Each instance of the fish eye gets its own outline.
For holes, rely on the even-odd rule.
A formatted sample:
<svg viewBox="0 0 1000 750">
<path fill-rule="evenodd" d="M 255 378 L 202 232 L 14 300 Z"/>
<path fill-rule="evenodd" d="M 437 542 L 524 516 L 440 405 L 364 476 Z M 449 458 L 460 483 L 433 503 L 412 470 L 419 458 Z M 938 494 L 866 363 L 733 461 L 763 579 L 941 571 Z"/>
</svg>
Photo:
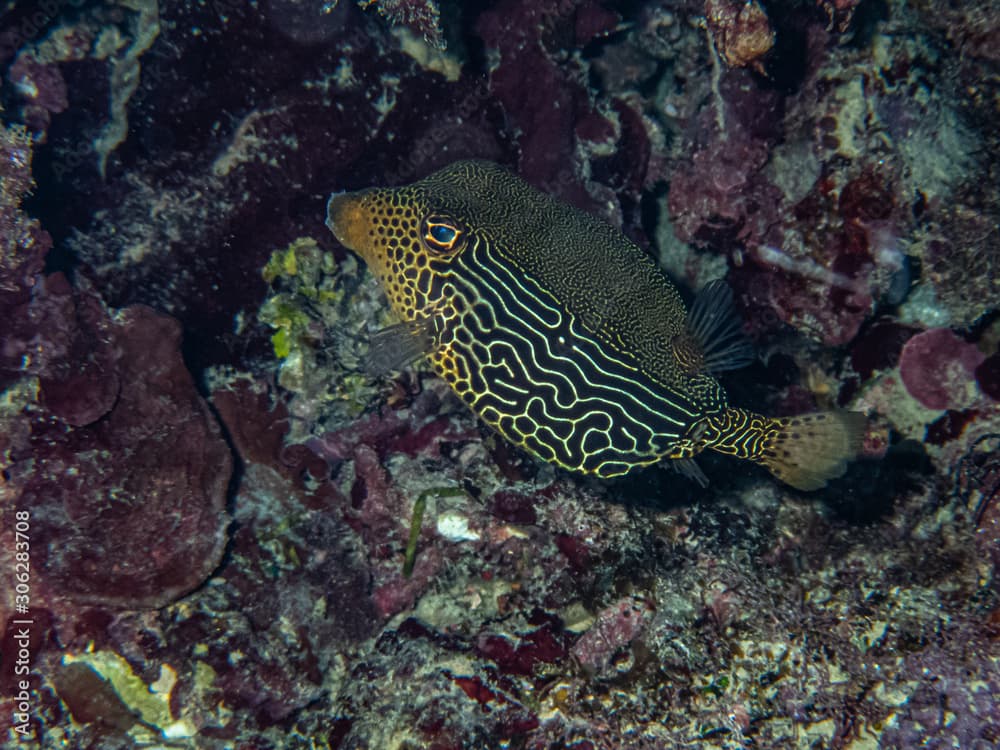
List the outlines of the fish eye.
<svg viewBox="0 0 1000 750">
<path fill-rule="evenodd" d="M 423 238 L 428 247 L 433 250 L 444 251 L 449 251 L 457 249 L 464 235 L 463 230 L 456 225 L 456 223 L 443 217 L 432 217 L 425 220 Z"/>
<path fill-rule="evenodd" d="M 442 224 L 438 224 L 430 226 L 430 234 L 433 240 L 443 245 L 449 244 L 454 240 L 457 235 L 457 230 L 453 227 Z"/>
</svg>

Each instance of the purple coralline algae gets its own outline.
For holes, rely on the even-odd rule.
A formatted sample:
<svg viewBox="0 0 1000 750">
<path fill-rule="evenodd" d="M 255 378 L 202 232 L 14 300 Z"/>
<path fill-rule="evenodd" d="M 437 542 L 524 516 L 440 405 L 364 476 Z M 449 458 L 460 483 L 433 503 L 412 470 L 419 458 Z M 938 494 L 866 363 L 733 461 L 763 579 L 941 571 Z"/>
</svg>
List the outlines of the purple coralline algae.
<svg viewBox="0 0 1000 750">
<path fill-rule="evenodd" d="M 900 376 L 908 392 L 924 406 L 931 409 L 960 409 L 970 406 L 976 399 L 975 372 L 985 359 L 985 355 L 973 344 L 966 342 L 949 329 L 931 329 L 910 338 L 903 347 L 899 360 Z"/>
<path fill-rule="evenodd" d="M 615 603 L 598 613 L 593 624 L 573 645 L 571 653 L 585 669 L 598 672 L 606 669 L 618 654 L 641 635 L 649 620 L 649 605 L 645 602 L 629 598 Z"/>
<path fill-rule="evenodd" d="M 933 3 L 505 0 L 485 6 L 425 0 L 41 3 L 13 1 L 0 12 L 0 745 L 107 750 L 140 746 L 248 750 L 319 747 L 342 750 L 782 748 L 987 748 L 1000 743 L 1000 191 L 998 11 Z M 823 492 L 804 496 L 722 456 L 704 459 L 707 489 L 661 467 L 612 482 L 587 481 L 538 464 L 485 429 L 421 362 L 375 380 L 363 368 L 372 333 L 392 323 L 375 279 L 322 225 L 331 192 L 412 182 L 459 158 L 496 160 L 543 190 L 611 222 L 652 253 L 687 292 L 726 276 L 760 359 L 724 380 L 733 399 L 776 415 L 839 407 L 868 412 L 865 457 Z"/>
<path fill-rule="evenodd" d="M 219 563 L 225 544 L 227 487 L 231 471 L 230 453 L 210 412 L 198 394 L 179 354 L 180 331 L 176 322 L 141 305 L 124 309 L 112 320 L 93 297 L 73 300 L 70 290 L 56 290 L 60 277 L 53 275 L 36 292 L 35 300 L 52 307 L 41 313 L 45 332 L 35 332 L 31 343 L 42 353 L 57 356 L 53 362 L 39 358 L 37 417 L 30 420 L 30 436 L 24 444 L 12 446 L 9 475 L 20 502 L 37 513 L 33 529 L 39 585 L 75 601 L 141 608 L 161 606 L 198 586 Z"/>
</svg>

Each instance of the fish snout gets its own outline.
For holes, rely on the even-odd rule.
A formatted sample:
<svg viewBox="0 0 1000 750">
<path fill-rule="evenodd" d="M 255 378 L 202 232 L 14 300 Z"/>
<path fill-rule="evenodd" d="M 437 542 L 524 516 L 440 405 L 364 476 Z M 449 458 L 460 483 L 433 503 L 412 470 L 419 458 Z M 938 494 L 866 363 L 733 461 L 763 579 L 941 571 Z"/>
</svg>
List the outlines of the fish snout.
<svg viewBox="0 0 1000 750">
<path fill-rule="evenodd" d="M 365 204 L 365 196 L 368 191 L 342 192 L 332 194 L 328 202 L 326 225 L 342 245 L 359 254 L 367 261 L 370 241 L 371 215 Z"/>
</svg>

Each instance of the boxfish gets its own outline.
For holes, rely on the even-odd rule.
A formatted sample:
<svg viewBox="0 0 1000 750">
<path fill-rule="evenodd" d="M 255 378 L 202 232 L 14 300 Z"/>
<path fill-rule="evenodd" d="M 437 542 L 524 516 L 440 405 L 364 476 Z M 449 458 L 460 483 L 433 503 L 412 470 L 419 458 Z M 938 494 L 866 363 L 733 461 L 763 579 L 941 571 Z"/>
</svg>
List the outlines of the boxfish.
<svg viewBox="0 0 1000 750">
<path fill-rule="evenodd" d="M 716 375 L 746 366 L 755 355 L 741 328 L 729 287 L 720 280 L 705 285 L 687 309 L 679 291 L 650 256 L 611 225 L 539 191 L 497 164 L 463 159 L 412 184 L 332 194 L 327 206 L 327 226 L 342 245 L 361 256 L 378 280 L 400 322 L 374 334 L 367 367 L 373 375 L 399 369 L 423 357 L 478 417 L 502 436 L 539 459 L 575 472 L 611 479 L 664 460 L 703 485 L 707 480 L 693 458 L 708 449 L 760 464 L 785 483 L 802 490 L 816 490 L 843 473 L 860 448 L 867 421 L 861 413 L 834 410 L 787 417 L 768 417 L 729 404 Z"/>
</svg>

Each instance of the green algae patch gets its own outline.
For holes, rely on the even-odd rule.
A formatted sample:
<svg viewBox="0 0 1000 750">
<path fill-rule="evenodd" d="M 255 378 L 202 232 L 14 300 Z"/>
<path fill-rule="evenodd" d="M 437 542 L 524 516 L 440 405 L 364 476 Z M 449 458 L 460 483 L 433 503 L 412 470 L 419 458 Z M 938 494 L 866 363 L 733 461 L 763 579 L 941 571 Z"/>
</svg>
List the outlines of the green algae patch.
<svg viewBox="0 0 1000 750">
<path fill-rule="evenodd" d="M 293 241 L 288 247 L 274 252 L 261 272 L 264 280 L 272 286 L 273 292 L 265 301 L 258 315 L 259 320 L 273 329 L 271 340 L 275 356 L 279 359 L 286 359 L 305 348 L 315 347 L 319 336 L 315 323 L 316 317 L 323 318 L 323 307 L 338 305 L 344 294 L 335 287 L 336 268 L 330 255 L 322 252 L 315 240 L 305 237 Z"/>
<path fill-rule="evenodd" d="M 301 238 L 294 241 L 287 248 L 273 252 L 262 272 L 263 279 L 269 284 L 282 277 L 292 277 L 298 275 L 298 267 L 297 252 L 300 248 L 310 250 L 317 245 L 311 238 Z"/>
<path fill-rule="evenodd" d="M 271 337 L 272 346 L 276 357 L 283 360 L 289 357 L 293 350 L 299 348 L 308 334 L 308 327 L 311 321 L 308 315 L 297 306 L 295 299 L 287 295 L 280 294 L 267 300 L 261 310 L 260 319 L 275 329 Z"/>
<path fill-rule="evenodd" d="M 337 265 L 333 256 L 323 251 L 312 237 L 303 237 L 295 240 L 285 248 L 274 251 L 262 270 L 262 278 L 270 284 L 283 280 L 292 296 L 301 296 L 314 301 L 326 303 L 338 302 L 343 294 L 335 288 L 337 273 Z"/>
<path fill-rule="evenodd" d="M 291 398 L 291 411 L 303 418 L 292 421 L 289 442 L 300 442 L 325 425 L 342 424 L 356 418 L 366 410 L 377 395 L 375 383 L 363 373 L 361 364 L 368 346 L 369 328 L 374 320 L 381 326 L 380 314 L 385 311 L 375 279 L 368 279 L 352 255 L 341 259 L 324 250 L 312 237 L 300 237 L 285 247 L 274 250 L 259 273 L 271 289 L 256 314 L 257 321 L 270 329 L 270 341 L 276 362 L 278 384 Z"/>
</svg>

